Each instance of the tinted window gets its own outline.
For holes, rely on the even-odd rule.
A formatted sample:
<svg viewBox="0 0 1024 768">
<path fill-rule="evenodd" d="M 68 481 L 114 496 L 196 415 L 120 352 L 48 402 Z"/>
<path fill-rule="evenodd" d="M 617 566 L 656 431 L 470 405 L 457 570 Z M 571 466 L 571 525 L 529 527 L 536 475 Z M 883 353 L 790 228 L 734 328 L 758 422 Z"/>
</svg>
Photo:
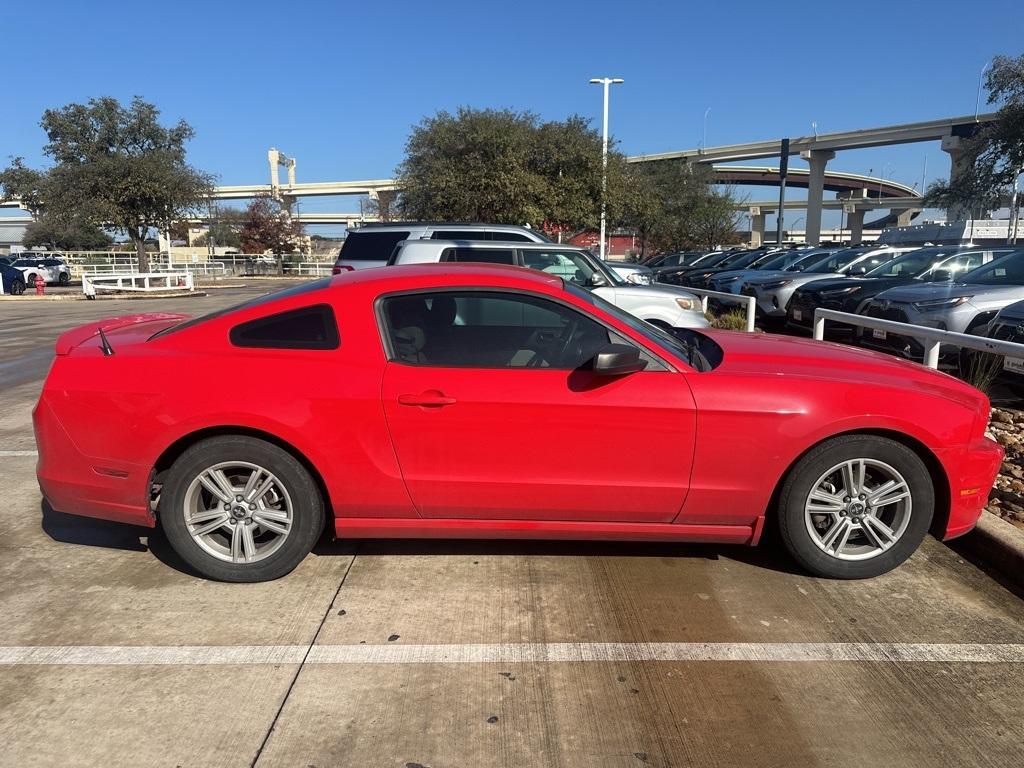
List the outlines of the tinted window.
<svg viewBox="0 0 1024 768">
<path fill-rule="evenodd" d="M 503 264 L 511 265 L 515 264 L 515 256 L 514 251 L 501 249 L 465 248 L 448 248 L 441 253 L 441 261 L 448 262 L 469 262 Z"/>
<path fill-rule="evenodd" d="M 408 364 L 440 367 L 576 369 L 590 362 L 599 348 L 608 343 L 609 335 L 605 327 L 576 311 L 556 303 L 535 297 L 496 292 L 459 291 L 395 296 L 384 299 L 382 313 L 390 346 L 390 359 Z"/>
<path fill-rule="evenodd" d="M 331 306 L 323 304 L 286 311 L 240 324 L 230 330 L 230 339 L 234 345 L 244 347 L 291 349 L 336 349 L 339 345 L 339 334 Z"/>
<path fill-rule="evenodd" d="M 960 282 L 973 284 L 1010 285 L 1024 285 L 1024 251 L 1016 251 L 1016 252 L 995 260 L 986 266 L 976 269 L 965 274 L 960 278 Z"/>
<path fill-rule="evenodd" d="M 595 278 L 600 278 L 604 285 L 614 284 L 619 286 L 626 283 L 611 270 L 599 264 L 596 259 L 590 258 L 580 251 L 570 251 L 523 249 L 521 253 L 525 266 L 557 276 L 565 280 L 584 287 L 593 287 L 601 282 Z"/>
<path fill-rule="evenodd" d="M 348 261 L 387 261 L 397 243 L 408 238 L 410 232 L 382 231 L 353 231 L 348 234 L 339 254 L 339 260 Z"/>
</svg>

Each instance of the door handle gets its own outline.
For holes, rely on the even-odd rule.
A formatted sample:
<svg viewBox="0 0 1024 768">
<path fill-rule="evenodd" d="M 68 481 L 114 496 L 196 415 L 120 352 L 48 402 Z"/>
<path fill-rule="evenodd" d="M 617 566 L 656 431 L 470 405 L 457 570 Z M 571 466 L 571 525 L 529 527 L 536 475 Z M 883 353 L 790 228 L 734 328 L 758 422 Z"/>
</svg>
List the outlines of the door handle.
<svg viewBox="0 0 1024 768">
<path fill-rule="evenodd" d="M 404 405 L 426 407 L 441 407 L 457 403 L 455 398 L 446 396 L 441 392 L 437 390 L 429 390 L 418 394 L 403 394 L 398 396 L 398 403 Z"/>
</svg>

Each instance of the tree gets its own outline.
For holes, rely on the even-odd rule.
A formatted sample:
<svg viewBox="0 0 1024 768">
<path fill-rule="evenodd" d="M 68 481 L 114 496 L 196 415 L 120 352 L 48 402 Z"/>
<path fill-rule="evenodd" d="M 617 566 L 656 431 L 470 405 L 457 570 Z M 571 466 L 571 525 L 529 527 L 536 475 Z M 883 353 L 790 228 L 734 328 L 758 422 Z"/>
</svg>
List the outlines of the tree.
<svg viewBox="0 0 1024 768">
<path fill-rule="evenodd" d="M 102 97 L 83 104 L 70 104 L 56 110 L 45 110 L 41 124 L 49 140 L 43 151 L 55 162 L 53 168 L 39 174 L 38 193 L 40 209 L 67 228 L 73 225 L 112 226 L 125 232 L 135 247 L 141 271 L 147 271 L 149 262 L 145 242 L 152 229 L 164 230 L 198 210 L 210 194 L 212 178 L 185 163 L 185 144 L 195 133 L 184 120 L 169 128 L 160 125 L 158 108 L 136 97 L 127 108 L 111 97 Z M 18 158 L 4 173 L 5 194 L 10 174 L 22 174 L 24 167 Z M 23 178 L 13 186 L 27 186 L 30 180 Z"/>
<path fill-rule="evenodd" d="M 283 210 L 278 202 L 269 197 L 258 197 L 252 201 L 243 214 L 240 242 L 245 253 L 262 253 L 269 250 L 277 256 L 299 250 L 304 233 L 300 222 L 291 218 L 287 211 Z"/>
<path fill-rule="evenodd" d="M 736 201 L 730 189 L 717 189 L 713 183 L 712 170 L 704 164 L 692 165 L 679 160 L 627 165 L 609 172 L 609 188 L 613 193 L 609 200 L 610 219 L 616 226 L 632 229 L 638 236 L 642 256 L 650 248 L 660 251 L 679 250 L 693 247 L 708 248 L 734 241 L 736 237 Z"/>
<path fill-rule="evenodd" d="M 500 223 L 544 225 L 550 231 L 591 226 L 597 221 L 601 195 L 601 139 L 584 118 L 575 115 L 563 122 L 542 123 L 534 113 L 502 110 L 460 108 L 455 115 L 443 111 L 414 127 L 406 146 L 406 158 L 397 170 L 401 188 L 399 207 L 403 216 L 416 219 L 483 221 Z"/>
<path fill-rule="evenodd" d="M 926 204 L 933 207 L 950 208 L 962 207 L 970 211 L 972 218 L 1000 206 L 1008 187 L 1012 186 L 1024 168 L 1024 54 L 1019 57 L 996 56 L 985 80 L 989 104 L 1000 105 L 994 122 L 981 126 L 974 135 L 962 140 L 963 150 L 972 161 L 967 170 L 949 181 L 942 180 L 931 185 L 926 196 Z"/>
<path fill-rule="evenodd" d="M 73 221 L 69 223 L 51 220 L 47 215 L 27 225 L 22 244 L 30 248 L 44 246 L 52 250 L 101 250 L 109 247 L 113 242 L 113 238 L 97 226 Z"/>
<path fill-rule="evenodd" d="M 240 232 L 244 225 L 245 215 L 242 211 L 232 208 L 215 210 L 207 232 L 200 235 L 195 239 L 194 244 L 198 246 L 207 246 L 212 239 L 214 246 L 236 248 L 241 248 L 242 243 Z"/>
<path fill-rule="evenodd" d="M 0 200 L 6 201 L 18 199 L 23 207 L 34 217 L 40 216 L 43 209 L 43 186 L 45 179 L 45 174 L 25 166 L 22 157 L 13 157 L 8 168 L 0 172 Z"/>
</svg>

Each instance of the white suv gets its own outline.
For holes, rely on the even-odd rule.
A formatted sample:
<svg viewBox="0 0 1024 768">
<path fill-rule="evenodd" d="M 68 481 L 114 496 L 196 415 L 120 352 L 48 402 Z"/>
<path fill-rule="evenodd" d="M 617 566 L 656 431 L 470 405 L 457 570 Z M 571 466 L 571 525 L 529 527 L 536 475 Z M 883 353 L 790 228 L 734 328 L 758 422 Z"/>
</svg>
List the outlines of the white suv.
<svg viewBox="0 0 1024 768">
<path fill-rule="evenodd" d="M 400 265 L 426 263 L 457 263 L 464 262 L 506 264 L 534 269 L 554 275 L 595 293 L 611 303 L 643 320 L 663 328 L 704 328 L 709 324 L 703 313 L 700 299 L 678 287 L 659 283 L 643 285 L 628 283 L 586 249 L 550 243 L 480 242 L 441 240 L 412 240 L 398 243 L 387 265 Z"/>
<path fill-rule="evenodd" d="M 67 264 L 63 261 L 50 255 L 38 256 L 28 256 L 24 254 L 20 254 L 18 259 L 10 265 L 25 274 L 25 283 L 30 287 L 35 286 L 37 279 L 42 279 L 44 283 L 66 285 L 70 282 L 70 270 Z"/>
<path fill-rule="evenodd" d="M 366 224 L 349 230 L 333 269 L 333 274 L 359 269 L 385 266 L 395 247 L 400 241 L 440 239 L 479 242 L 486 241 L 546 243 L 550 241 L 544 234 L 526 227 L 511 225 L 426 222 Z"/>
</svg>

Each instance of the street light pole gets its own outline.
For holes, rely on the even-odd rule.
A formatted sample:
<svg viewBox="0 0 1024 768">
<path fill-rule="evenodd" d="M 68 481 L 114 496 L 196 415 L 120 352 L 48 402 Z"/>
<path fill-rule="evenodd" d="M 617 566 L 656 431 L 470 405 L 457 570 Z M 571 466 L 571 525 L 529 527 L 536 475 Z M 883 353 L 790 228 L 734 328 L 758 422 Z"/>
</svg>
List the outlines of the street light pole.
<svg viewBox="0 0 1024 768">
<path fill-rule="evenodd" d="M 985 72 L 993 65 L 991 59 L 982 69 L 979 76 L 979 80 L 976 99 L 975 123 L 978 119 L 980 107 L 980 100 Z"/>
<path fill-rule="evenodd" d="M 604 261 L 606 253 L 606 198 L 607 176 L 608 134 L 609 112 L 609 89 L 611 84 L 620 84 L 625 81 L 620 78 L 609 78 L 590 78 L 590 84 L 603 84 L 603 125 L 602 136 L 603 140 L 602 159 L 602 192 L 600 222 L 600 249 L 599 258 Z"/>
</svg>

